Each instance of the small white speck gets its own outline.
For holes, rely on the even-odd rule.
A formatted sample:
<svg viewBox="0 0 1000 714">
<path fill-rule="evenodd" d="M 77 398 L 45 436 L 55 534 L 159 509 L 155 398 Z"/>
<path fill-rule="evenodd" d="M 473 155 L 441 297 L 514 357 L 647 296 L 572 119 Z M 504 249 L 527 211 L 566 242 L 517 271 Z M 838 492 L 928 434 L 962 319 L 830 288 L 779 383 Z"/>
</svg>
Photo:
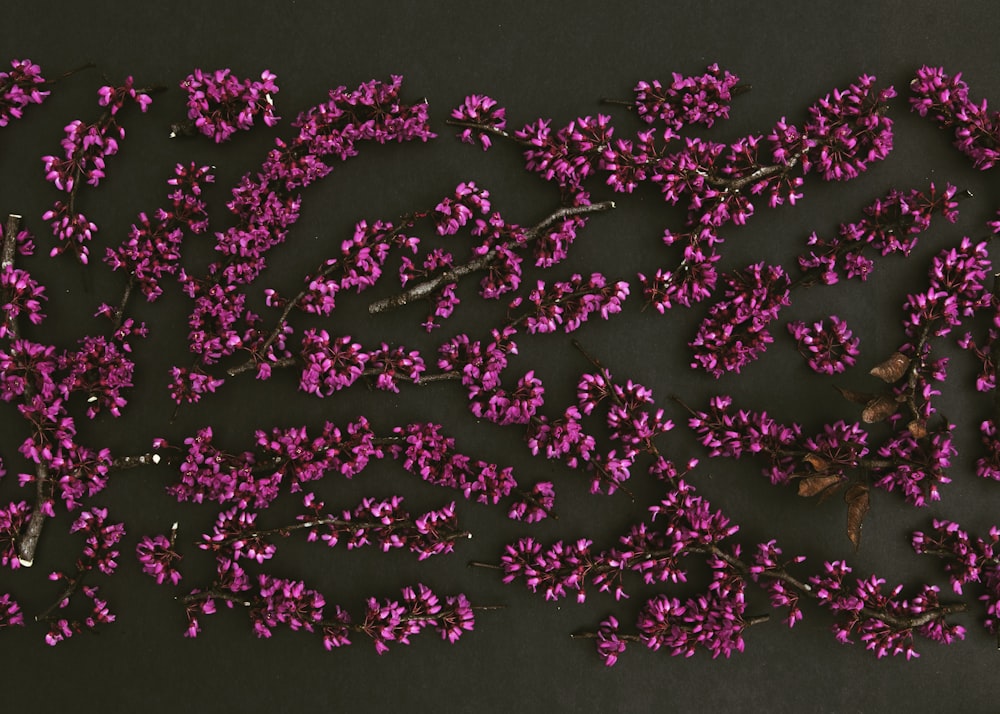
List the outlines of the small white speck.
<svg viewBox="0 0 1000 714">
<path fill-rule="evenodd" d="M 19 556 L 19 562 L 21 566 L 26 567 L 32 567 L 33 563 L 33 559 L 28 559 L 20 558 Z"/>
<path fill-rule="evenodd" d="M 92 403 L 98 401 L 98 397 L 93 395 L 88 398 L 88 403 Z"/>
<path fill-rule="evenodd" d="M 270 94 L 266 92 L 265 97 L 265 99 L 267 103 L 271 106 L 275 106 L 272 98 Z"/>
<path fill-rule="evenodd" d="M 151 458 L 151 460 L 154 464 L 158 464 L 161 460 L 161 458 L 159 454 L 153 454 Z"/>
</svg>

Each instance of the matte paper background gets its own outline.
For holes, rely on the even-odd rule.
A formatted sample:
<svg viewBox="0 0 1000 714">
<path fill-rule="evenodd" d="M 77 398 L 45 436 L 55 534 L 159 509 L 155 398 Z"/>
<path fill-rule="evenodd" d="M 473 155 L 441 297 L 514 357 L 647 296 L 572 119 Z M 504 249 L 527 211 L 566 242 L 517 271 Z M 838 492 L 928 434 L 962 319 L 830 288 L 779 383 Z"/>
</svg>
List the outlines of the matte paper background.
<svg viewBox="0 0 1000 714">
<path fill-rule="evenodd" d="M 487 153 L 459 143 L 443 121 L 467 93 L 488 93 L 506 106 L 512 129 L 541 116 L 561 127 L 574 117 L 608 111 L 626 133 L 638 125 L 628 113 L 599 103 L 602 97 L 629 98 L 635 81 L 698 73 L 714 61 L 754 86 L 709 135 L 721 141 L 768 130 L 778 117 L 800 118 L 811 102 L 867 73 L 897 87 L 895 152 L 857 181 L 836 185 L 808 179 L 799 206 L 759 211 L 746 227 L 726 229 L 724 269 L 765 259 L 788 264 L 812 230 L 830 232 L 887 190 L 950 183 L 972 192 L 958 224 L 934 227 L 910 260 L 885 260 L 867 284 L 845 284 L 798 295 L 783 320 L 844 316 L 862 339 L 861 366 L 879 361 L 901 343 L 900 310 L 905 294 L 924 285 L 929 256 L 966 235 L 981 237 L 1000 204 L 993 172 L 976 172 L 932 123 L 908 112 L 907 83 L 924 63 L 962 72 L 976 95 L 1000 102 L 997 50 L 1000 13 L 988 2 L 505 2 L 344 3 L 313 0 L 143 3 L 110 1 L 7 3 L 2 11 L 4 58 L 31 58 L 50 76 L 92 60 L 98 67 L 57 85 L 49 101 L 0 134 L 0 211 L 19 213 L 47 247 L 42 213 L 56 196 L 43 177 L 40 156 L 55 152 L 67 121 L 97 117 L 96 88 L 132 74 L 139 84 L 165 83 L 149 114 L 126 119 L 128 137 L 101 187 L 85 194 L 86 212 L 101 227 L 95 255 L 123 239 L 137 214 L 163 204 L 168 173 L 177 161 L 215 164 L 219 178 L 208 198 L 222 227 L 229 188 L 260 161 L 297 112 L 323 100 L 329 88 L 402 73 L 407 100 L 427 99 L 438 140 L 422 145 L 371 147 L 304 193 L 302 217 L 259 285 L 288 290 L 346 239 L 358 219 L 390 218 L 434 204 L 462 180 L 483 185 L 508 219 L 530 225 L 558 207 L 557 190 L 525 172 L 517 149 L 502 145 Z M 171 475 L 155 468 L 115 477 L 101 500 L 128 528 L 120 573 L 101 588 L 120 619 L 114 626 L 49 649 L 39 626 L 0 632 L 3 711 L 449 711 L 462 712 L 829 711 L 996 711 L 997 644 L 978 626 L 979 610 L 957 618 L 970 629 L 967 641 L 948 647 L 918 641 L 919 660 L 875 659 L 860 647 L 835 643 L 830 614 L 811 607 L 793 631 L 774 620 L 746 631 L 746 653 L 714 662 L 704 652 L 685 660 L 632 647 L 614 668 L 604 668 L 591 643 L 569 638 L 615 611 L 628 622 L 643 598 L 620 603 L 593 591 L 585 604 L 550 603 L 488 570 L 466 568 L 467 560 L 497 561 L 503 545 L 528 532 L 543 541 L 586 536 L 605 548 L 657 500 L 658 485 L 638 473 L 629 496 L 590 497 L 580 475 L 531 457 L 518 431 L 474 422 L 456 385 L 439 385 L 393 395 L 357 388 L 324 401 L 302 395 L 290 373 L 263 384 L 246 378 L 170 421 L 173 408 L 165 389 L 167 368 L 184 362 L 187 301 L 175 293 L 156 305 L 135 304 L 135 315 L 149 323 L 152 337 L 136 348 L 140 372 L 126 417 L 85 425 L 86 434 L 123 454 L 145 450 L 155 435 L 177 442 L 208 423 L 232 450 L 248 447 L 254 429 L 347 420 L 363 413 L 381 428 L 416 420 L 441 421 L 467 453 L 514 467 L 521 478 L 556 481 L 560 520 L 532 527 L 508 521 L 500 510 L 459 502 L 462 521 L 476 536 L 454 554 L 418 563 L 410 554 L 336 551 L 282 541 L 276 573 L 307 580 L 331 601 L 357 613 L 368 595 L 387 596 L 416 581 L 506 609 L 481 614 L 475 631 L 450 647 L 429 633 L 381 657 L 365 642 L 327 654 L 314 636 L 286 631 L 258 641 L 240 611 L 206 618 L 201 638 L 185 639 L 183 608 L 139 572 L 131 552 L 140 534 L 163 532 L 177 519 L 188 541 L 210 525 L 214 509 L 178 505 L 162 491 Z M 972 365 L 957 359 L 941 409 L 961 427 L 961 453 L 940 504 L 918 512 L 895 495 L 878 492 L 856 556 L 843 533 L 844 509 L 838 498 L 819 505 L 768 485 L 755 463 L 705 460 L 692 478 L 699 491 L 741 525 L 744 544 L 772 538 L 816 569 L 826 559 L 847 558 L 860 576 L 876 571 L 891 582 L 947 584 L 936 565 L 912 554 L 907 535 L 938 517 L 956 519 L 979 533 L 998 521 L 999 486 L 975 479 L 976 424 L 993 405 L 971 391 Z M 703 456 L 668 395 L 701 405 L 713 394 L 732 393 L 738 403 L 811 426 L 858 416 L 831 387 L 865 385 L 867 366 L 836 380 L 811 376 L 782 327 L 766 356 L 743 372 L 717 381 L 689 369 L 688 343 L 707 307 L 659 315 L 632 297 L 625 312 L 608 323 L 589 324 L 576 336 L 618 376 L 651 386 L 679 426 L 663 440 L 670 457 Z M 165 128 L 185 111 L 177 83 L 196 66 L 255 77 L 265 67 L 278 74 L 280 126 L 243 135 L 219 149 L 206 141 L 171 142 Z M 597 270 L 624 280 L 668 262 L 659 235 L 682 224 L 684 215 L 649 190 L 621 199 L 619 211 L 592 220 L 559 275 Z M 104 269 L 90 286 L 69 261 L 37 260 L 35 269 L 52 294 L 43 334 L 57 344 L 71 344 L 100 301 L 116 302 L 122 278 Z M 419 330 L 423 306 L 369 319 L 363 299 L 347 302 L 323 326 L 367 344 L 385 340 L 428 351 L 447 334 L 483 326 L 472 295 L 453 322 L 430 338 Z M 12 591 L 32 615 L 52 601 L 49 570 L 70 567 L 77 548 L 63 517 L 48 528 L 33 572 L 0 572 L 0 591 Z M 550 405 L 566 404 L 587 365 L 562 334 L 523 339 L 521 365 L 532 365 L 545 382 Z M 387 462 L 325 494 L 332 505 L 401 492 L 413 511 L 452 499 Z M 13 471 L 22 422 L 7 404 L 0 412 L 0 451 Z M 191 546 L 182 585 L 196 586 L 207 564 Z M 2 485 L 5 500 L 18 494 L 10 475 Z M 753 606 L 767 612 L 766 598 L 753 590 Z"/>
</svg>

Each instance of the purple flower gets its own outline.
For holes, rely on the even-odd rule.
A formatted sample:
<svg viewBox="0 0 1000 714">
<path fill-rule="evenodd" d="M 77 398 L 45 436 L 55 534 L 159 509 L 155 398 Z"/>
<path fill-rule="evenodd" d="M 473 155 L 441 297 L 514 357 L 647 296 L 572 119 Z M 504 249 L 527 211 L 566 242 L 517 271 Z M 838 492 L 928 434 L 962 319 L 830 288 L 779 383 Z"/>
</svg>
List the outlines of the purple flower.
<svg viewBox="0 0 1000 714">
<path fill-rule="evenodd" d="M 171 381 L 169 388 L 171 398 L 178 404 L 184 402 L 195 404 L 206 394 L 213 393 L 224 383 L 224 379 L 214 377 L 198 367 L 192 369 L 173 367 L 171 371 Z"/>
<path fill-rule="evenodd" d="M 781 308 L 789 304 L 789 279 L 781 267 L 758 263 L 726 278 L 727 286 L 723 300 L 714 305 L 699 327 L 698 333 L 689 344 L 696 357 L 691 367 L 704 369 L 717 378 L 728 372 L 740 372 L 742 368 L 759 357 L 773 339 L 767 329 L 768 324 L 776 318 Z"/>
<path fill-rule="evenodd" d="M 760 585 L 768 593 L 771 604 L 777 608 L 787 608 L 788 612 L 785 621 L 790 628 L 804 617 L 799 604 L 800 593 L 783 578 L 787 563 L 779 561 L 782 551 L 773 539 L 757 546 L 749 571 L 752 579 Z M 788 562 L 799 563 L 805 561 L 805 556 L 797 556 Z"/>
<path fill-rule="evenodd" d="M 614 616 L 610 616 L 605 620 L 601 622 L 597 634 L 597 650 L 604 660 L 604 664 L 609 667 L 615 665 L 619 657 L 626 649 L 626 641 L 618 636 L 619 622 Z"/>
<path fill-rule="evenodd" d="M 173 188 L 168 197 L 171 203 L 170 207 L 158 209 L 151 217 L 144 213 L 139 214 L 137 222 L 131 226 L 128 239 L 115 249 L 107 248 L 105 261 L 114 270 L 124 270 L 136 282 L 148 301 L 152 302 L 162 294 L 161 280 L 167 275 L 177 275 L 180 269 L 181 247 L 185 232 L 196 234 L 204 233 L 208 227 L 207 205 L 202 198 L 202 184 L 215 182 L 209 166 L 198 167 L 193 163 L 187 166 L 179 164 L 175 167 L 174 176 L 167 182 Z"/>
<path fill-rule="evenodd" d="M 325 603 L 323 596 L 316 591 L 306 588 L 303 582 L 277 578 L 262 574 L 258 577 L 259 595 L 250 610 L 250 617 L 253 629 L 257 637 L 270 638 L 274 627 L 284 624 L 294 631 L 301 629 L 310 632 L 323 620 L 323 610 Z"/>
<path fill-rule="evenodd" d="M 979 477 L 1000 481 L 1000 440 L 996 423 L 994 419 L 988 419 L 981 422 L 980 427 L 982 442 L 986 448 L 986 455 L 977 459 L 976 464 L 976 472 Z"/>
<path fill-rule="evenodd" d="M 702 125 L 709 128 L 719 119 L 728 119 L 733 90 L 739 81 L 739 77 L 711 63 L 703 76 L 684 76 L 674 72 L 668 85 L 657 81 L 640 81 L 635 88 L 635 105 L 639 116 L 648 123 L 660 122 L 674 132 L 678 132 L 689 125 Z"/>
<path fill-rule="evenodd" d="M 48 96 L 50 91 L 40 89 L 48 82 L 41 76 L 41 68 L 27 59 L 22 60 L 12 60 L 10 71 L 0 72 L 0 127 L 7 126 L 11 120 L 21 119 L 25 108 L 32 104 L 40 105 Z"/>
<path fill-rule="evenodd" d="M 352 342 L 349 336 L 333 338 L 324 330 L 307 330 L 304 334 L 302 344 L 302 358 L 305 364 L 300 379 L 300 389 L 304 392 L 326 397 L 351 385 L 361 377 L 370 358 L 369 354 L 364 352 L 360 344 Z"/>
<path fill-rule="evenodd" d="M 799 352 L 808 362 L 811 369 L 817 373 L 830 375 L 842 373 L 846 368 L 855 364 L 860 340 L 854 337 L 846 322 L 835 315 L 830 315 L 830 326 L 823 319 L 809 326 L 799 321 L 789 322 L 787 326 L 790 333 L 797 342 Z"/>
<path fill-rule="evenodd" d="M 26 271 L 14 268 L 12 264 L 7 264 L 0 267 L 0 299 L 4 300 L 0 308 L 5 318 L 0 323 L 0 338 L 9 336 L 10 330 L 7 326 L 24 314 L 32 324 L 40 324 L 46 315 L 42 311 L 42 303 L 47 300 L 45 289 Z"/>
<path fill-rule="evenodd" d="M 177 585 L 181 579 L 181 575 L 173 566 L 174 561 L 179 560 L 183 557 L 174 551 L 172 539 L 158 533 L 155 537 L 143 536 L 136 547 L 136 554 L 144 573 L 153 578 L 158 584 L 162 584 L 165 580 L 169 580 L 172 584 Z"/>
<path fill-rule="evenodd" d="M 505 110 L 496 100 L 484 95 L 473 94 L 466 97 L 460 106 L 452 110 L 451 118 L 461 126 L 468 124 L 475 124 L 476 128 L 466 126 L 459 134 L 460 141 L 473 145 L 478 140 L 484 151 L 490 148 L 492 143 L 490 131 L 503 132 L 506 126 Z"/>
<path fill-rule="evenodd" d="M 711 398 L 708 411 L 693 412 L 688 422 L 689 426 L 696 431 L 700 441 L 708 450 L 711 457 L 739 458 L 746 454 L 758 454 L 770 458 L 770 464 L 763 470 L 773 484 L 787 483 L 797 468 L 797 459 L 790 453 L 801 436 L 801 425 L 795 424 L 790 426 L 779 423 L 764 412 L 752 412 L 748 410 L 738 410 L 735 414 L 731 413 L 732 398 L 724 395 Z"/>
<path fill-rule="evenodd" d="M 974 538 L 956 522 L 945 520 L 934 519 L 932 523 L 933 531 L 929 533 L 915 532 L 910 541 L 915 552 L 935 555 L 945 560 L 944 570 L 948 573 L 954 592 L 962 594 L 964 585 L 989 579 L 989 573 L 997 569 L 995 550 L 1000 533 L 997 528 L 991 528 L 988 540 Z"/>
<path fill-rule="evenodd" d="M 554 508 L 555 498 L 554 486 L 551 482 L 543 481 L 534 484 L 530 492 L 520 495 L 508 510 L 508 517 L 513 520 L 523 521 L 527 523 L 534 523 L 549 517 Z"/>
<path fill-rule="evenodd" d="M 117 569 L 117 559 L 119 552 L 116 548 L 118 543 L 125 534 L 124 523 L 107 523 L 108 510 L 99 508 L 92 508 L 81 512 L 70 528 L 71 533 L 82 532 L 86 537 L 80 564 L 81 570 L 91 570 L 96 569 L 108 576 Z"/>
<path fill-rule="evenodd" d="M 853 636 L 857 636 L 865 646 L 879 658 L 889 655 L 905 655 L 907 659 L 920 656 L 913 647 L 913 634 L 917 633 L 932 640 L 947 643 L 964 638 L 964 628 L 946 623 L 937 595 L 938 589 L 933 586 L 924 585 L 913 599 L 901 599 L 902 585 L 898 585 L 888 592 L 883 591 L 886 580 L 873 575 L 866 579 L 857 579 L 854 586 L 845 585 L 844 579 L 852 569 L 840 560 L 824 563 L 825 575 L 809 577 L 819 603 L 842 615 L 833 628 L 837 641 L 851 644 Z M 899 620 L 910 620 L 935 611 L 939 613 L 918 627 L 900 626 Z"/>
<path fill-rule="evenodd" d="M 18 603 L 7 592 L 0 595 L 0 630 L 7 627 L 14 626 L 25 626 L 23 613 Z"/>
<path fill-rule="evenodd" d="M 814 144 L 804 161 L 809 168 L 814 168 L 823 174 L 824 180 L 847 180 L 855 177 L 866 169 L 869 163 L 885 159 L 893 147 L 892 120 L 880 110 L 886 101 L 897 94 L 892 87 L 880 90 L 875 89 L 875 77 L 864 75 L 844 90 L 835 90 L 808 109 L 810 117 L 803 128 Z"/>
<path fill-rule="evenodd" d="M 0 508 L 0 566 L 16 569 L 20 568 L 22 564 L 18 553 L 18 546 L 22 530 L 26 527 L 32 512 L 32 507 L 25 501 L 10 502 L 6 507 Z"/>
<path fill-rule="evenodd" d="M 715 240 L 711 227 L 704 227 L 699 231 L 700 235 L 696 237 L 692 234 L 685 235 L 690 243 L 684 248 L 683 260 L 675 269 L 667 270 L 658 268 L 655 274 L 650 277 L 640 273 L 638 276 L 644 287 L 643 293 L 647 302 L 662 314 L 676 303 L 688 307 L 709 297 L 715 290 L 718 276 L 714 265 L 722 256 L 710 247 Z M 679 237 L 667 231 L 663 241 L 669 245 Z M 705 243 L 707 250 L 702 250 L 701 243 Z"/>
<path fill-rule="evenodd" d="M 594 313 L 599 313 L 604 320 L 620 312 L 624 301 L 630 292 L 628 282 L 620 281 L 610 285 L 601 273 L 593 273 L 586 282 L 580 274 L 574 274 L 569 281 L 554 282 L 550 288 L 542 281 L 538 281 L 535 290 L 531 291 L 527 299 L 530 311 L 519 319 L 524 320 L 526 328 L 530 334 L 552 332 L 561 327 L 567 333 L 575 331 Z M 524 304 L 523 298 L 518 298 L 509 305 L 512 310 Z"/>
<path fill-rule="evenodd" d="M 250 129 L 259 115 L 267 126 L 274 126 L 280 118 L 275 115 L 273 97 L 279 90 L 275 82 L 276 75 L 264 69 L 259 80 L 239 79 L 227 68 L 208 73 L 196 69 L 181 82 L 180 86 L 187 94 L 188 117 L 194 124 L 195 130 L 219 143 L 229 140 L 235 132 Z"/>
<path fill-rule="evenodd" d="M 939 213 L 949 222 L 956 222 L 958 215 L 956 195 L 957 188 L 949 184 L 939 193 L 932 183 L 926 193 L 915 189 L 907 192 L 892 190 L 866 207 L 862 220 L 840 224 L 837 237 L 830 239 L 811 234 L 807 242 L 812 248 L 811 252 L 798 256 L 800 270 L 812 274 L 824 284 L 834 284 L 842 278 L 866 280 L 874 266 L 874 262 L 863 254 L 869 246 L 884 256 L 895 253 L 909 255 L 917 244 L 919 236 L 929 228 L 934 214 Z"/>
<path fill-rule="evenodd" d="M 1000 119 L 997 112 L 988 110 L 987 101 L 975 102 L 969 98 L 969 87 L 961 78 L 961 72 L 950 76 L 940 67 L 922 66 L 909 86 L 912 94 L 910 101 L 911 109 L 923 117 L 929 116 L 943 128 L 953 131 L 955 147 L 972 160 L 976 169 L 985 170 L 993 167 L 1000 156 Z"/>
</svg>

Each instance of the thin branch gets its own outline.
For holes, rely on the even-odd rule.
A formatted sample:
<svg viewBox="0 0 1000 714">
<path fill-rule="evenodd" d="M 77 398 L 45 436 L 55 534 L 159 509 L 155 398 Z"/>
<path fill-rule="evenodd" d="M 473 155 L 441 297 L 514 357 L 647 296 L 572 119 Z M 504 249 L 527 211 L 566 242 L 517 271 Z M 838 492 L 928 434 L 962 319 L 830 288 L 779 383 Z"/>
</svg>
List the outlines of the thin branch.
<svg viewBox="0 0 1000 714">
<path fill-rule="evenodd" d="M 377 314 L 400 307 L 421 299 L 428 299 L 436 292 L 447 284 L 456 283 L 464 276 L 487 269 L 496 259 L 499 253 L 499 249 L 493 249 L 483 255 L 466 263 L 450 269 L 411 288 L 395 296 L 377 301 L 369 305 L 369 314 Z M 612 200 L 584 206 L 564 207 L 551 214 L 527 232 L 525 242 L 528 243 L 541 237 L 548 228 L 557 223 L 568 218 L 594 213 L 607 211 L 616 207 Z M 510 243 L 506 243 L 503 248 L 509 247 Z"/>
<path fill-rule="evenodd" d="M 50 616 L 62 603 L 70 598 L 79 588 L 87 571 L 79 569 L 75 577 L 68 579 L 68 583 L 66 587 L 56 600 L 42 612 L 35 617 L 35 621 L 40 622 L 48 620 Z"/>
<path fill-rule="evenodd" d="M 445 120 L 446 125 L 470 129 L 483 133 L 492 135 L 496 137 L 508 140 L 513 140 L 522 145 L 530 145 L 530 141 L 520 139 L 507 131 L 491 126 L 479 124 L 475 122 L 452 119 Z"/>
<path fill-rule="evenodd" d="M 47 517 L 42 507 L 46 500 L 45 490 L 48 486 L 50 474 L 47 463 L 39 462 L 35 468 L 35 502 L 26 528 L 17 541 L 18 562 L 24 567 L 32 567 L 40 537 Z M 20 215 L 10 214 L 7 219 L 0 256 L 0 268 L 4 269 L 13 268 L 16 252 L 16 237 L 20 229 Z M 16 340 L 21 338 L 20 325 L 9 311 L 5 317 L 5 323 L 10 339 Z M 24 383 L 23 399 L 25 403 L 30 402 L 36 393 L 35 386 L 29 377 Z"/>
<path fill-rule="evenodd" d="M 242 541 L 275 535 L 286 536 L 293 532 L 327 526 L 349 526 L 355 529 L 375 530 L 389 526 L 394 530 L 402 528 L 414 527 L 415 523 L 411 520 L 403 520 L 388 524 L 378 520 L 359 521 L 333 517 L 312 518 L 286 526 L 242 531 L 219 542 L 212 542 L 211 546 L 225 546 Z M 440 537 L 444 541 L 454 541 L 473 538 L 472 532 L 467 531 L 458 531 Z"/>
</svg>

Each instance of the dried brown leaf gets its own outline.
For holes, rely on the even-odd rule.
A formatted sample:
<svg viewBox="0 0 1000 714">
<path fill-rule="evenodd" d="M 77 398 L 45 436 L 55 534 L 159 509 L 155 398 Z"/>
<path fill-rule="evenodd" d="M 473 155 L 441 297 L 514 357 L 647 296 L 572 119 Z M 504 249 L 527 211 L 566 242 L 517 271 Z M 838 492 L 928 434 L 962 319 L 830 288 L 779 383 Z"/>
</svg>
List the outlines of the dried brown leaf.
<svg viewBox="0 0 1000 714">
<path fill-rule="evenodd" d="M 839 387 L 836 388 L 844 398 L 851 402 L 858 404 L 866 405 L 878 396 L 872 393 L 860 392 Z"/>
<path fill-rule="evenodd" d="M 848 506 L 847 519 L 847 535 L 857 552 L 860 546 L 863 521 L 870 508 L 870 501 L 869 486 L 861 484 L 854 484 L 845 492 L 844 499 Z"/>
<path fill-rule="evenodd" d="M 818 472 L 825 472 L 829 467 L 831 463 L 827 460 L 814 453 L 810 453 L 802 458 L 808 463 Z"/>
<path fill-rule="evenodd" d="M 870 374 L 890 384 L 899 381 L 905 374 L 911 362 L 910 358 L 897 351 L 893 353 L 890 357 L 870 370 Z"/>
<path fill-rule="evenodd" d="M 841 475 L 818 475 L 800 479 L 798 483 L 798 495 L 804 497 L 811 497 L 827 492 L 841 483 Z"/>
<path fill-rule="evenodd" d="M 882 421 L 889 418 L 897 411 L 899 404 L 896 399 L 888 395 L 882 395 L 870 401 L 862 412 L 861 419 L 866 423 L 874 423 Z"/>
<path fill-rule="evenodd" d="M 908 429 L 912 436 L 917 439 L 922 439 L 928 435 L 928 431 L 926 427 L 926 424 L 918 420 L 912 420 L 907 426 Z"/>
</svg>

